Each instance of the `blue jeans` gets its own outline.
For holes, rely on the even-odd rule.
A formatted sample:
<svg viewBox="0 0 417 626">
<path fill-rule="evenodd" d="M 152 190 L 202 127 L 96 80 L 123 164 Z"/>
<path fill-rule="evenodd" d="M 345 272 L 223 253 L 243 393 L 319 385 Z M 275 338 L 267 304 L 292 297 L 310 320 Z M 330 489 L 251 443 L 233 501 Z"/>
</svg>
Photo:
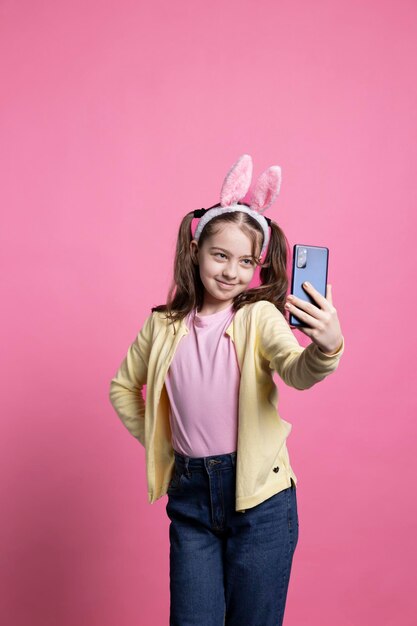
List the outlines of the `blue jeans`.
<svg viewBox="0 0 417 626">
<path fill-rule="evenodd" d="M 298 519 L 295 483 L 245 512 L 235 512 L 236 452 L 226 454 L 196 458 L 184 456 L 175 451 L 175 469 L 168 491 L 167 514 L 170 520 L 169 532 L 170 544 L 170 626 L 282 626 L 293 556 L 298 540 Z"/>
</svg>

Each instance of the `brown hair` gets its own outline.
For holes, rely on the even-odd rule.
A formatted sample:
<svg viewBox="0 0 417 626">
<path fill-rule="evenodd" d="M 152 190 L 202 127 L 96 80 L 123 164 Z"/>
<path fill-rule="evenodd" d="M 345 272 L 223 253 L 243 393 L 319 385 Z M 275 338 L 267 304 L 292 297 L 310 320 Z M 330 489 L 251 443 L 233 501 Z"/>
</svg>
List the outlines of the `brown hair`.
<svg viewBox="0 0 417 626">
<path fill-rule="evenodd" d="M 232 309 L 236 311 L 244 305 L 262 300 L 267 300 L 274 304 L 284 316 L 285 312 L 284 305 L 288 287 L 287 260 L 290 249 L 285 235 L 279 225 L 270 220 L 270 238 L 266 256 L 263 264 L 257 260 L 263 239 L 263 231 L 258 222 L 245 212 L 227 212 L 210 220 L 204 228 L 199 238 L 198 245 L 202 246 L 205 240 L 217 233 L 218 226 L 227 223 L 237 224 L 252 240 L 252 254 L 254 263 L 261 267 L 259 276 L 261 284 L 257 287 L 248 289 L 234 297 Z M 179 227 L 174 264 L 174 276 L 169 290 L 167 303 L 153 307 L 151 311 L 166 312 L 168 317 L 172 322 L 183 319 L 193 308 L 201 309 L 204 301 L 204 287 L 199 274 L 199 267 L 193 260 L 190 249 L 190 243 L 193 238 L 191 231 L 191 224 L 194 217 L 194 210 L 184 216 Z"/>
</svg>

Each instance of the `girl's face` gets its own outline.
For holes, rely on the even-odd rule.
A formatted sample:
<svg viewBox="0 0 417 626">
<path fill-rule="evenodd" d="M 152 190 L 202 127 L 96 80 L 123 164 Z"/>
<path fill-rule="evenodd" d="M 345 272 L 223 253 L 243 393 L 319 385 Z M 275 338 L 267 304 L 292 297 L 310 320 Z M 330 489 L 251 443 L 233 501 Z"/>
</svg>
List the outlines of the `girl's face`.
<svg viewBox="0 0 417 626">
<path fill-rule="evenodd" d="M 236 296 L 247 289 L 253 277 L 256 267 L 251 251 L 251 240 L 237 225 L 228 223 L 217 234 L 205 240 L 200 248 L 194 238 L 190 244 L 190 249 L 199 266 L 200 276 L 205 289 L 203 307 L 200 312 L 207 315 L 219 311 L 228 307 Z M 260 253 L 260 246 L 258 241 L 257 255 Z"/>
</svg>

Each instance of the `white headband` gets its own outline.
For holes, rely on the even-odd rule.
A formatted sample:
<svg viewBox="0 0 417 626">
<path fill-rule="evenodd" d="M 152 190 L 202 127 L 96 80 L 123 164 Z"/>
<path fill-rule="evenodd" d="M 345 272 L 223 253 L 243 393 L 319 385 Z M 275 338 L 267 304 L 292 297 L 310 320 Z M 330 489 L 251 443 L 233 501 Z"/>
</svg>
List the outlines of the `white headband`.
<svg viewBox="0 0 417 626">
<path fill-rule="evenodd" d="M 236 203 L 226 207 L 217 207 L 209 209 L 200 209 L 205 212 L 199 221 L 194 234 L 194 239 L 198 241 L 203 229 L 210 220 L 225 213 L 239 211 L 247 213 L 259 223 L 262 228 L 264 236 L 260 256 L 262 256 L 268 245 L 269 241 L 269 233 L 268 222 L 269 218 L 265 218 L 264 216 L 244 205 Z M 193 213 L 198 213 L 198 210 Z M 198 218 L 198 215 L 194 216 Z"/>
</svg>

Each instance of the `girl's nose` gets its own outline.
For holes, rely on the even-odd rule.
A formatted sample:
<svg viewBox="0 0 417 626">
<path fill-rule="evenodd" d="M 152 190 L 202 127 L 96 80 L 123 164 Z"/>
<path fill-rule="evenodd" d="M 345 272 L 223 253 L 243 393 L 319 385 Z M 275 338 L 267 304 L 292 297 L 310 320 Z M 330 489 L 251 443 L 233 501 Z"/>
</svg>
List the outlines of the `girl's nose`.
<svg viewBox="0 0 417 626">
<path fill-rule="evenodd" d="M 227 263 L 223 266 L 223 271 L 222 273 L 224 278 L 230 282 L 234 281 L 237 277 L 238 273 L 238 264 L 239 262 L 237 260 L 229 259 Z"/>
</svg>

